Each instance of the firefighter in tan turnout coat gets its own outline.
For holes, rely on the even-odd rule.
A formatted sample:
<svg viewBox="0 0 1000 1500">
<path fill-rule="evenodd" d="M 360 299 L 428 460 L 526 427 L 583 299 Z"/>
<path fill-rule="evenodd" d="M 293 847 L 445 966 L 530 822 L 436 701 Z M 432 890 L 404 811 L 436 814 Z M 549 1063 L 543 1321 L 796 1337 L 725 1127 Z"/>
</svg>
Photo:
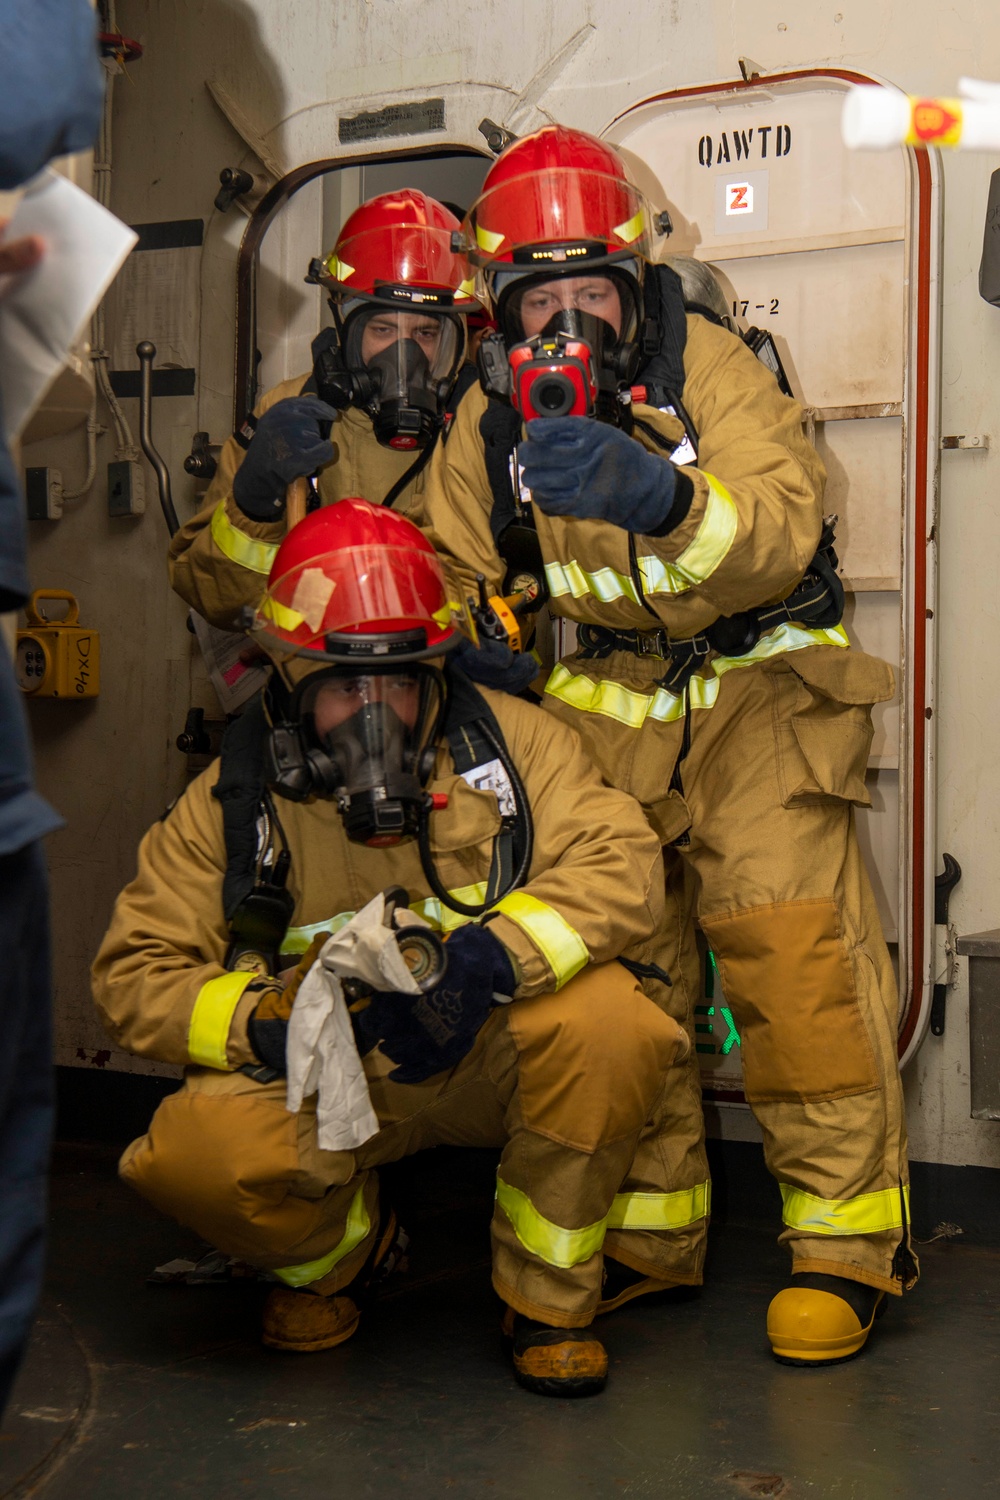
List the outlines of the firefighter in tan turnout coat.
<svg viewBox="0 0 1000 1500">
<path fill-rule="evenodd" d="M 666 848 L 673 917 L 665 948 L 685 972 L 671 994 L 675 1015 L 688 1023 L 700 980 L 685 909 L 692 905 L 717 962 L 725 997 L 741 1033 L 746 1096 L 762 1128 L 767 1164 L 780 1186 L 793 1278 L 770 1305 L 768 1330 L 775 1355 L 792 1363 L 832 1362 L 860 1351 L 884 1298 L 912 1284 L 905 1129 L 896 1051 L 897 989 L 854 829 L 853 805 L 869 805 L 864 777 L 871 736 L 870 707 L 894 694 L 891 668 L 851 647 L 840 621 L 842 598 L 822 520 L 823 467 L 801 430 L 801 410 L 737 336 L 683 305 L 676 276 L 650 263 L 650 216 L 613 149 L 580 132 L 552 125 L 509 146 L 494 164 L 467 222 L 467 245 L 484 272 L 503 342 L 491 361 L 517 411 L 512 429 L 498 400 L 473 391 L 463 404 L 426 500 L 428 525 L 459 589 L 481 572 L 495 591 L 525 587 L 525 527 L 535 526 L 536 568 L 553 612 L 577 623 L 578 648 L 554 667 L 544 690 L 545 707 L 576 730 L 608 781 L 637 796 Z M 704 1173 L 700 1115 L 692 1088 L 682 1131 L 684 1171 Z M 702 1223 L 686 1226 L 687 1270 L 696 1273 Z"/>
<path fill-rule="evenodd" d="M 478 691 L 445 658 L 456 639 L 439 561 L 417 528 L 386 509 L 347 499 L 306 517 L 281 544 L 258 616 L 262 639 L 278 664 L 261 724 L 266 772 L 242 831 L 257 829 L 254 899 L 288 889 L 287 931 L 274 939 L 275 956 L 249 963 L 230 946 L 240 922 L 223 911 L 230 857 L 226 817 L 242 782 L 222 754 L 143 840 L 136 880 L 122 893 L 93 971 L 96 1002 L 117 1043 L 139 1055 L 186 1066 L 185 1079 L 122 1158 L 121 1174 L 147 1198 L 225 1251 L 273 1272 L 279 1282 L 265 1306 L 264 1342 L 281 1349 L 329 1349 L 355 1332 L 364 1300 L 395 1254 L 396 1220 L 379 1195 L 377 1166 L 438 1143 L 502 1148 L 492 1229 L 494 1286 L 505 1303 L 517 1378 L 539 1393 L 587 1393 L 603 1386 L 608 1361 L 591 1320 L 640 1292 L 684 1281 L 671 1224 L 704 1214 L 696 1193 L 664 1193 L 661 1182 L 685 1175 L 668 1122 L 690 1041 L 662 1006 L 654 959 L 664 915 L 660 847 L 635 800 L 603 783 L 571 730 L 517 697 Z M 352 1017 L 374 1131 L 350 1150 L 320 1147 L 315 1093 L 293 1113 L 286 1108 L 287 1031 L 297 992 L 327 938 L 383 889 L 403 885 L 413 910 L 445 933 L 446 976 L 430 994 L 376 993 Z"/>
</svg>

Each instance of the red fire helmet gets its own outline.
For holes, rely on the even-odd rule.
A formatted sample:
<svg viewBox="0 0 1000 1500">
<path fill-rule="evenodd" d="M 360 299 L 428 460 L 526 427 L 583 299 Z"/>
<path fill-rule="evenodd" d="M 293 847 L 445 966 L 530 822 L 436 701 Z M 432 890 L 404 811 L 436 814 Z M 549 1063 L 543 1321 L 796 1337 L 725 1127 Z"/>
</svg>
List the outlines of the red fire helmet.
<svg viewBox="0 0 1000 1500">
<path fill-rule="evenodd" d="M 623 160 L 611 146 L 586 132 L 558 125 L 549 125 L 507 146 L 486 175 L 482 193 L 466 218 L 465 231 L 470 260 L 492 272 L 507 266 L 527 271 L 586 272 L 592 267 L 628 259 L 650 259 L 653 217 L 642 193 L 629 181 Z"/>
<path fill-rule="evenodd" d="M 362 297 L 390 306 L 415 307 L 421 310 L 458 309 L 475 304 L 472 268 L 460 248 L 460 224 L 456 217 L 438 201 L 415 189 L 403 189 L 375 196 L 352 213 L 343 226 L 320 279 L 338 301 Z"/>
<path fill-rule="evenodd" d="M 379 666 L 442 655 L 458 643 L 444 576 L 433 547 L 413 523 L 391 510 L 359 498 L 347 498 L 313 512 L 291 529 L 279 547 L 269 575 L 268 590 L 257 611 L 254 627 L 261 644 L 270 654 L 301 657 L 310 661 Z"/>
</svg>

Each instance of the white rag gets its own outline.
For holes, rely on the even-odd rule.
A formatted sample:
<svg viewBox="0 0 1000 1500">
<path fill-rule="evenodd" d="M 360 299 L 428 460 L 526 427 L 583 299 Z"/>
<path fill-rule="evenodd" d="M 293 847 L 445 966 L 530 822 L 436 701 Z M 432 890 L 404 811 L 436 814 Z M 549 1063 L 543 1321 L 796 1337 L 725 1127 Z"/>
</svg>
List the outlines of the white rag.
<svg viewBox="0 0 1000 1500">
<path fill-rule="evenodd" d="M 287 1109 L 297 1114 L 304 1098 L 317 1093 L 318 1144 L 322 1150 L 352 1150 L 375 1135 L 380 1127 L 372 1104 L 340 978 L 358 978 L 378 990 L 417 994 L 420 989 L 404 962 L 393 931 L 383 924 L 385 901 L 381 892 L 328 941 L 300 986 L 292 1010 L 287 1037 Z"/>
</svg>

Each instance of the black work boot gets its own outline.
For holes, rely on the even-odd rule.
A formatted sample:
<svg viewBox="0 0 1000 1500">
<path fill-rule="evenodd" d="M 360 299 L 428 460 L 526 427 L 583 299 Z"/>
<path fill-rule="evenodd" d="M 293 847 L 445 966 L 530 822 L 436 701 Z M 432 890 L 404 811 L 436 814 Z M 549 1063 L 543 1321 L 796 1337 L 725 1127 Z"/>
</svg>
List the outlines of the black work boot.
<svg viewBox="0 0 1000 1500">
<path fill-rule="evenodd" d="M 333 1348 L 349 1339 L 357 1330 L 362 1312 L 377 1286 L 399 1263 L 406 1249 L 408 1236 L 399 1227 L 394 1211 L 389 1210 L 374 1239 L 372 1249 L 361 1270 L 346 1287 L 335 1293 L 326 1295 L 312 1291 L 308 1286 L 300 1288 L 277 1286 L 269 1294 L 263 1310 L 262 1341 L 267 1347 L 288 1352 L 317 1352 Z"/>
<path fill-rule="evenodd" d="M 561 1397 L 585 1396 L 600 1393 L 606 1383 L 608 1362 L 606 1350 L 589 1328 L 557 1328 L 528 1318 L 507 1307 L 502 1324 L 502 1331 L 511 1344 L 515 1377 L 524 1388 L 537 1394 Z"/>
</svg>

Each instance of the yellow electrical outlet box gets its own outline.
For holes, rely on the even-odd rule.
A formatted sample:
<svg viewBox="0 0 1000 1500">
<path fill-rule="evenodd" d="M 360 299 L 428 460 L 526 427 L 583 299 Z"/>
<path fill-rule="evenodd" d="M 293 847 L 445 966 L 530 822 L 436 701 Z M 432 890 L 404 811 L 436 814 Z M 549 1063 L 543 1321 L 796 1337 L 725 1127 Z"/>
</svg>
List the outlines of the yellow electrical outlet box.
<svg viewBox="0 0 1000 1500">
<path fill-rule="evenodd" d="M 79 605 L 74 595 L 66 590 L 37 589 L 33 592 L 25 608 L 28 627 L 17 632 L 16 659 L 16 677 L 22 692 L 35 697 L 55 697 L 76 701 L 98 696 L 100 680 L 100 643 L 98 632 L 79 625 Z M 67 607 L 64 617 L 51 621 L 42 611 L 42 601 L 63 601 Z"/>
</svg>

